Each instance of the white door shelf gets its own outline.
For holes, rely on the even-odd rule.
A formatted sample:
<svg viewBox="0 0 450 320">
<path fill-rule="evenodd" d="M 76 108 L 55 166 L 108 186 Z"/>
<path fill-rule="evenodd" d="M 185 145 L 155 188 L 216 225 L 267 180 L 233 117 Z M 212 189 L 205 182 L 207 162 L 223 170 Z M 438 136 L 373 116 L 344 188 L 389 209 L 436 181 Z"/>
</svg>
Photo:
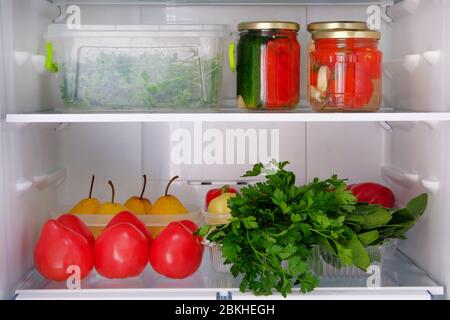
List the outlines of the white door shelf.
<svg viewBox="0 0 450 320">
<path fill-rule="evenodd" d="M 157 274 L 148 266 L 144 273 L 137 278 L 121 280 L 111 280 L 103 278 L 94 272 L 88 278 L 83 280 L 79 290 L 67 290 L 64 283 L 51 282 L 41 277 L 36 270 L 32 271 L 26 279 L 16 291 L 16 299 L 132 299 L 181 300 L 185 299 L 212 300 L 222 297 L 230 297 L 236 300 L 256 299 L 253 294 L 239 292 L 239 281 L 228 274 L 214 272 L 208 250 L 206 250 L 202 265 L 197 273 L 187 279 L 179 280 L 168 279 Z M 300 294 L 298 288 L 286 298 L 293 300 L 354 299 L 404 299 L 425 300 L 444 295 L 444 288 L 436 283 L 423 271 L 417 267 L 405 256 L 398 249 L 391 257 L 383 260 L 381 279 L 381 286 L 377 288 L 367 288 L 366 283 L 366 278 L 341 279 L 337 278 L 323 278 L 319 287 L 310 294 Z M 285 298 L 278 294 L 268 296 L 256 297 L 260 299 L 276 300 Z"/>
<path fill-rule="evenodd" d="M 219 111 L 182 111 L 160 112 L 136 113 L 132 112 L 122 113 L 107 112 L 101 113 L 59 113 L 50 111 L 37 113 L 7 114 L 6 119 L 8 123 L 81 123 L 87 122 L 104 123 L 160 122 L 190 122 L 194 121 L 213 122 L 373 122 L 381 121 L 392 122 L 427 122 L 450 121 L 450 112 L 435 112 L 383 111 L 375 113 L 316 113 L 306 109 L 301 108 L 290 111 L 279 111 L 275 112 L 259 111 L 252 111 L 232 109 L 223 109 Z"/>
</svg>

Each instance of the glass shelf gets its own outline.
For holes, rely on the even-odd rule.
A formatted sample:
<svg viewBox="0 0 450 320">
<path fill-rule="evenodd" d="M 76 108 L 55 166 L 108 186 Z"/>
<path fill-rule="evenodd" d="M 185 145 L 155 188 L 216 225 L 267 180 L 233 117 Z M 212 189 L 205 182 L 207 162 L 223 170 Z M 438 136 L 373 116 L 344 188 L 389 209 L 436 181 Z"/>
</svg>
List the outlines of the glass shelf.
<svg viewBox="0 0 450 320">
<path fill-rule="evenodd" d="M 94 272 L 86 279 L 82 281 L 80 290 L 67 290 L 64 283 L 59 283 L 46 280 L 34 269 L 26 279 L 16 291 L 16 299 L 124 299 L 128 298 L 141 299 L 168 299 L 172 300 L 193 299 L 216 299 L 217 295 L 226 296 L 231 293 L 233 300 L 255 298 L 252 294 L 239 292 L 239 280 L 233 278 L 230 274 L 213 271 L 209 250 L 205 250 L 205 255 L 200 269 L 191 277 L 181 280 L 172 280 L 157 274 L 148 266 L 144 273 L 137 278 L 121 280 L 111 280 L 103 278 Z M 417 267 L 397 249 L 392 256 L 383 260 L 381 272 L 381 286 L 377 288 L 370 288 L 366 286 L 367 278 L 323 278 L 319 287 L 310 294 L 300 294 L 297 288 L 287 299 L 299 300 L 304 299 L 430 299 L 444 294 L 444 288 L 436 283 L 422 270 Z M 265 297 L 257 297 L 261 299 L 283 299 L 278 293 Z"/>
<path fill-rule="evenodd" d="M 281 1 L 273 0 L 217 0 L 213 1 L 209 0 L 47 0 L 50 2 L 58 5 L 67 4 L 140 4 L 163 5 L 280 5 L 284 4 L 301 5 L 324 5 L 328 4 L 333 5 L 349 4 L 356 5 L 363 5 L 374 4 L 390 6 L 394 4 L 394 2 L 398 2 L 398 0 L 279 0 Z"/>
</svg>

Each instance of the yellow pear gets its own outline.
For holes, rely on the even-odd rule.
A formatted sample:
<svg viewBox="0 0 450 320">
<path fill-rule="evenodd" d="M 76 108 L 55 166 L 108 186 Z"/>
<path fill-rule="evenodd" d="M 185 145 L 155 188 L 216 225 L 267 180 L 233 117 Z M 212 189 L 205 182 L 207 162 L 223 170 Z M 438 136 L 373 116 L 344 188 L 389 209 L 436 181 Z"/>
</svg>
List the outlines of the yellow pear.
<svg viewBox="0 0 450 320">
<path fill-rule="evenodd" d="M 143 175 L 144 181 L 143 187 L 140 196 L 134 196 L 129 198 L 124 205 L 134 213 L 138 215 L 142 215 L 149 214 L 152 206 L 151 201 L 146 198 L 143 197 L 145 190 L 147 182 L 147 178 L 146 175 Z"/>
<path fill-rule="evenodd" d="M 174 196 L 168 194 L 169 188 L 173 181 L 180 177 L 176 176 L 170 180 L 165 190 L 165 195 L 161 197 L 155 202 L 150 211 L 150 214 L 185 214 L 189 212 L 178 199 Z"/>
<path fill-rule="evenodd" d="M 107 215 L 114 215 L 124 211 L 130 211 L 126 207 L 119 203 L 115 203 L 114 201 L 115 197 L 115 190 L 112 181 L 107 181 L 110 186 L 112 190 L 112 195 L 111 202 L 106 202 L 101 205 L 98 211 L 98 214 Z"/>
<path fill-rule="evenodd" d="M 90 186 L 89 197 L 78 202 L 69 212 L 69 213 L 74 214 L 97 214 L 100 206 L 101 205 L 99 200 L 95 198 L 92 198 L 92 194 L 95 177 L 95 175 L 92 175 L 91 183 Z"/>
<path fill-rule="evenodd" d="M 219 196 L 213 199 L 210 203 L 208 207 L 208 213 L 221 214 L 230 214 L 231 212 L 230 208 L 228 206 L 228 199 L 236 197 L 236 193 L 224 193 Z"/>
</svg>

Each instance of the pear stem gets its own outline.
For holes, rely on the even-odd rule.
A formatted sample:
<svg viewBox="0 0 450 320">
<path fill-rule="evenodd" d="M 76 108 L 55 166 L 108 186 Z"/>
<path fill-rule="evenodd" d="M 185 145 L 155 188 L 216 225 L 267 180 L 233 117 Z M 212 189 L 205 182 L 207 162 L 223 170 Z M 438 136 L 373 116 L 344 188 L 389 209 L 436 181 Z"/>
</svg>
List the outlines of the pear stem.
<svg viewBox="0 0 450 320">
<path fill-rule="evenodd" d="M 95 175 L 92 175 L 92 177 L 90 186 L 89 197 L 87 198 L 91 199 L 92 197 L 93 187 L 95 179 Z"/>
<path fill-rule="evenodd" d="M 147 178 L 145 174 L 143 176 L 144 182 L 140 197 L 140 200 L 144 199 L 143 198 L 144 193 L 146 188 L 147 182 Z"/>
<path fill-rule="evenodd" d="M 165 191 L 165 196 L 169 195 L 168 194 L 169 188 L 172 183 L 177 179 L 180 177 L 178 176 L 176 176 L 172 178 L 167 185 Z"/>
<path fill-rule="evenodd" d="M 111 180 L 109 180 L 108 183 L 110 186 L 112 190 L 112 194 L 111 203 L 114 204 L 115 196 L 115 189 L 113 184 Z"/>
</svg>

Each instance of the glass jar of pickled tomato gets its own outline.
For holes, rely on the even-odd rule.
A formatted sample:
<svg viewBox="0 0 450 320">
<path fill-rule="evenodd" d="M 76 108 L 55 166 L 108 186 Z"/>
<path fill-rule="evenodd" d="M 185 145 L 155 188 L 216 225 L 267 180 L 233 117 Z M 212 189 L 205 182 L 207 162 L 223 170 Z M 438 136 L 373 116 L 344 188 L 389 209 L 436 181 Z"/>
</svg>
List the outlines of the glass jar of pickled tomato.
<svg viewBox="0 0 450 320">
<path fill-rule="evenodd" d="M 312 32 L 313 45 L 309 54 L 308 87 L 308 99 L 311 106 L 317 112 L 377 112 L 381 106 L 382 96 L 382 53 L 378 48 L 378 43 L 381 36 L 379 32 L 368 30 L 320 30 Z"/>
<path fill-rule="evenodd" d="M 297 34 L 300 28 L 299 24 L 291 22 L 267 21 L 265 22 L 246 22 L 238 25 L 239 35 L 239 41 L 237 47 L 237 105 L 242 108 L 255 109 L 286 109 L 293 108 L 299 103 L 300 77 L 300 45 L 297 39 Z"/>
<path fill-rule="evenodd" d="M 323 31 L 342 30 L 342 31 L 346 30 L 351 31 L 360 31 L 369 30 L 367 23 L 362 21 L 324 21 L 320 22 L 315 22 L 308 24 L 307 30 L 312 33 Z"/>
</svg>

